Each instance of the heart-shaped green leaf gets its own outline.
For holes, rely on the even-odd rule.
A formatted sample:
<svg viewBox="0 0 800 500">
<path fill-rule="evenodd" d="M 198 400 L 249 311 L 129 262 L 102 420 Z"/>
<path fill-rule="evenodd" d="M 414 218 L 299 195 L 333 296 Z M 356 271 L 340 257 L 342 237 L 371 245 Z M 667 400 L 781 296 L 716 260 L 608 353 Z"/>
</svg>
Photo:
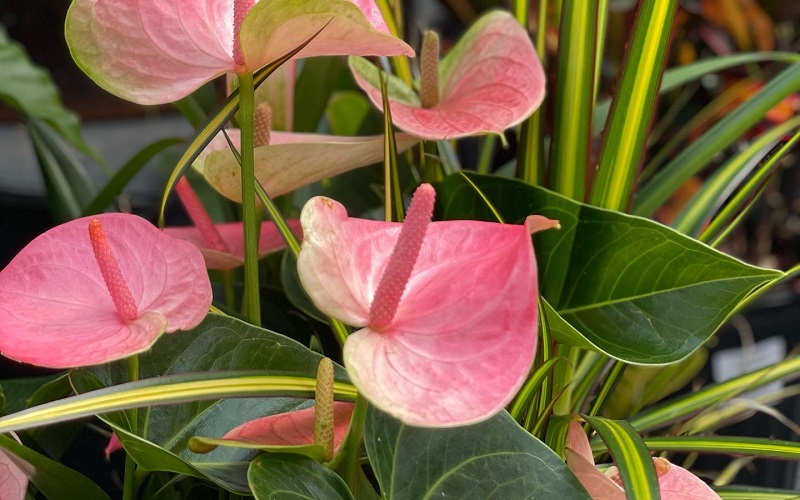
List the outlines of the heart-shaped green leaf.
<svg viewBox="0 0 800 500">
<path fill-rule="evenodd" d="M 561 341 L 595 349 L 627 362 L 646 364 L 670 363 L 686 357 L 705 342 L 749 293 L 764 284 L 780 277 L 782 273 L 746 264 L 650 220 L 585 205 L 538 187 L 507 179 L 466 174 L 451 176 L 438 186 L 440 214 L 446 219 L 497 220 L 489 203 L 507 223 L 518 223 L 531 214 L 540 214 L 561 221 L 562 231 L 546 231 L 536 235 L 535 248 L 540 271 L 541 293 L 569 327 L 553 329 L 557 336 L 562 329 L 566 334 L 558 337 Z M 547 317 L 556 325 L 556 318 Z"/>
<path fill-rule="evenodd" d="M 383 497 L 390 500 L 448 498 L 471 499 L 550 498 L 589 499 L 588 495 L 575 477 L 553 451 L 523 429 L 504 411 L 488 420 L 475 425 L 444 429 L 431 429 L 407 426 L 372 407 L 368 413 L 365 429 L 365 443 L 370 460 L 382 489 Z"/>
<path fill-rule="evenodd" d="M 247 462 L 255 453 L 249 449 L 220 447 L 206 454 L 193 453 L 187 446 L 192 436 L 221 436 L 238 425 L 262 416 L 291 411 L 308 406 L 310 401 L 293 398 L 249 398 L 216 400 L 147 408 L 138 412 L 141 437 L 130 434 L 126 415 L 121 413 L 110 414 L 103 417 L 115 430 L 126 449 L 143 469 L 166 470 L 196 476 L 204 476 L 233 491 L 249 492 L 246 479 Z M 233 318 L 211 314 L 194 330 L 165 336 L 149 351 L 140 356 L 140 377 L 144 379 L 173 374 L 207 371 L 248 370 L 271 370 L 314 378 L 321 356 L 298 343 L 279 334 L 249 325 Z M 101 385 L 113 385 L 125 381 L 125 363 L 115 363 L 92 368 Z M 89 377 L 74 377 L 80 391 L 95 389 Z M 337 380 L 345 378 L 344 368 L 335 367 Z"/>
<path fill-rule="evenodd" d="M 285 498 L 324 500 L 352 499 L 353 497 L 343 480 L 332 471 L 313 460 L 304 456 L 283 454 L 264 454 L 253 460 L 249 466 L 248 479 L 254 497 L 258 500 Z"/>
</svg>

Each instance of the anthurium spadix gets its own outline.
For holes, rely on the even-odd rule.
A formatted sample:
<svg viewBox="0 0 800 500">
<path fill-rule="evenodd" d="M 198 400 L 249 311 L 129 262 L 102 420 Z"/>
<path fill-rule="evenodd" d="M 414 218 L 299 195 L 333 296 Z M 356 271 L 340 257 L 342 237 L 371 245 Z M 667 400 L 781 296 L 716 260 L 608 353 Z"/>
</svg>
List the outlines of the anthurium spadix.
<svg viewBox="0 0 800 500">
<path fill-rule="evenodd" d="M 588 439 L 581 426 L 576 420 L 570 423 L 565 451 L 566 459 L 568 466 L 593 498 L 607 500 L 625 500 L 626 496 L 623 483 L 616 467 L 610 467 L 604 473 L 595 467 L 591 449 Z M 665 500 L 677 500 L 696 499 L 711 500 L 720 498 L 711 488 L 700 479 L 689 471 L 671 463 L 667 459 L 657 457 L 652 459 L 656 470 L 661 498 Z"/>
<path fill-rule="evenodd" d="M 176 238 L 188 241 L 196 245 L 204 257 L 207 269 L 228 270 L 244 265 L 244 247 L 243 224 L 238 222 L 214 223 L 203 206 L 201 201 L 186 179 L 182 178 L 176 185 L 175 190 L 194 226 L 178 227 L 173 226 L 164 228 L 165 233 Z M 284 248 L 284 241 L 274 223 L 270 222 L 263 222 L 259 231 L 258 256 L 262 258 Z M 302 236 L 302 230 L 298 219 L 288 219 L 287 224 L 297 236 Z"/>
<path fill-rule="evenodd" d="M 281 132 L 273 131 L 269 135 L 269 144 L 255 147 L 255 175 L 270 196 L 277 196 L 314 182 L 384 160 L 384 140 L 382 135 L 373 136 L 347 137 L 318 134 Z M 235 201 L 241 201 L 241 170 L 237 159 L 231 151 L 227 140 L 221 132 L 209 144 L 193 164 L 194 168 L 203 174 L 207 181 L 223 195 Z M 416 138 L 399 133 L 396 138 L 398 152 L 402 152 L 419 142 Z M 238 148 L 240 144 L 239 129 L 227 129 L 227 133 L 232 144 Z"/>
<path fill-rule="evenodd" d="M 373 0 L 316 0 L 312 1 L 274 0 L 73 0 L 66 19 L 66 39 L 75 62 L 100 86 L 119 97 L 142 104 L 156 104 L 170 102 L 184 97 L 206 82 L 225 73 L 251 73 L 289 53 L 320 32 L 296 57 L 353 54 L 379 56 L 413 55 L 413 50 L 401 40 L 391 36 Z"/>
<path fill-rule="evenodd" d="M 526 30 L 508 12 L 494 11 L 481 17 L 438 65 L 438 40 L 435 36 L 427 35 L 420 54 L 421 77 L 418 94 L 396 77 L 389 77 L 388 92 L 393 123 L 409 134 L 428 140 L 441 140 L 488 133 L 500 134 L 506 129 L 521 122 L 541 104 L 545 90 L 545 77 L 543 69 Z M 383 108 L 378 69 L 366 60 L 358 57 L 350 57 L 350 66 L 357 82 L 377 107 Z"/>
<path fill-rule="evenodd" d="M 66 368 L 98 364 L 126 357 L 149 348 L 161 334 L 190 329 L 198 325 L 206 315 L 211 302 L 211 287 L 200 252 L 194 245 L 168 236 L 147 221 L 135 215 L 112 213 L 74 220 L 51 229 L 34 239 L 0 273 L 0 354 L 19 361 L 47 367 Z"/>
<path fill-rule="evenodd" d="M 432 186 L 425 184 L 417 189 L 404 223 L 390 223 L 348 217 L 343 205 L 325 197 L 312 198 L 300 213 L 304 236 L 297 269 L 304 289 L 321 311 L 346 323 L 363 328 L 348 337 L 344 347 L 345 366 L 355 387 L 375 406 L 412 426 L 449 427 L 478 422 L 495 414 L 509 402 L 528 375 L 536 349 L 537 301 L 537 271 L 530 233 L 558 223 L 533 215 L 524 226 L 472 221 L 430 222 L 435 196 Z"/>
</svg>

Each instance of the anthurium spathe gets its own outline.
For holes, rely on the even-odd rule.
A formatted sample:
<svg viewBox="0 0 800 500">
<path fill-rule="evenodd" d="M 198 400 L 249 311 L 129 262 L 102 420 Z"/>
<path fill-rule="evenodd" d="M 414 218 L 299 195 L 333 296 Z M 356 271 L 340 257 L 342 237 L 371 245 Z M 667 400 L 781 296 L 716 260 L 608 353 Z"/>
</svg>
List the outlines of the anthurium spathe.
<svg viewBox="0 0 800 500">
<path fill-rule="evenodd" d="M 25 473 L 15 462 L 10 455 L 0 450 L 0 499 L 7 500 L 24 500 L 26 497 L 28 483 L 28 479 Z"/>
<path fill-rule="evenodd" d="M 277 196 L 314 182 L 384 160 L 384 140 L 383 135 L 354 137 L 347 137 L 319 134 L 280 132 L 272 131 L 269 135 L 269 144 L 256 147 L 254 151 L 255 163 L 255 176 L 262 184 L 270 196 Z M 231 151 L 227 139 L 221 133 L 209 143 L 193 165 L 218 192 L 235 201 L 241 201 L 241 176 L 239 163 Z M 399 133 L 396 138 L 398 152 L 402 152 L 419 142 L 416 138 Z M 240 134 L 238 129 L 227 129 L 226 133 L 234 146 L 238 148 L 240 144 Z"/>
<path fill-rule="evenodd" d="M 419 186 L 403 224 L 349 218 L 342 204 L 320 196 L 309 201 L 301 213 L 304 238 L 297 265 L 303 287 L 321 311 L 351 325 L 364 327 L 350 336 L 344 346 L 344 363 L 354 385 L 372 404 L 408 424 L 418 426 L 449 427 L 482 421 L 499 411 L 510 401 L 528 374 L 536 348 L 537 302 L 537 270 L 528 226 L 471 221 L 430 222 L 435 193 L 430 185 Z M 530 221 L 541 226 L 541 218 Z"/>
<path fill-rule="evenodd" d="M 112 213 L 74 220 L 51 229 L 33 240 L 0 273 L 0 354 L 13 359 L 41 366 L 63 368 L 94 365 L 126 357 L 149 348 L 161 334 L 190 329 L 198 325 L 205 316 L 211 303 L 211 289 L 201 254 L 194 245 L 168 236 L 147 221 L 135 215 Z"/>
<path fill-rule="evenodd" d="M 595 467 L 590 445 L 588 439 L 581 426 L 577 421 L 570 422 L 565 452 L 568 466 L 593 498 L 597 500 L 625 500 L 626 496 L 623 484 L 616 467 L 611 467 L 603 473 Z M 686 500 L 693 499 L 711 500 L 720 498 L 709 486 L 689 471 L 671 463 L 666 458 L 653 458 L 658 480 L 661 498 L 665 500 Z"/>
<path fill-rule="evenodd" d="M 204 83 L 227 72 L 250 73 L 280 58 L 320 32 L 296 57 L 308 57 L 322 55 L 413 55 L 413 50 L 402 41 L 390 35 L 374 0 L 310 0 L 74 0 L 67 15 L 66 38 L 75 61 L 97 84 L 117 96 L 142 104 L 155 104 L 171 102 L 187 95 Z"/>
<path fill-rule="evenodd" d="M 442 61 L 437 70 L 438 52 L 437 42 L 430 36 L 432 50 L 424 44 L 421 53 L 421 79 L 419 96 L 398 78 L 390 77 L 388 91 L 393 124 L 410 134 L 428 140 L 449 139 L 478 134 L 501 133 L 506 129 L 521 122 L 537 108 L 544 98 L 545 78 L 543 69 L 526 31 L 508 12 L 494 11 L 481 17 Z M 350 57 L 350 66 L 357 82 L 377 107 L 382 108 L 382 100 L 377 69 L 363 58 Z"/>
<path fill-rule="evenodd" d="M 194 226 L 164 228 L 165 233 L 176 238 L 191 242 L 201 251 L 208 269 L 223 270 L 231 270 L 244 264 L 244 231 L 242 222 L 214 223 L 203 206 L 201 201 L 186 179 L 182 178 L 176 185 L 175 190 Z M 258 256 L 262 258 L 284 248 L 284 241 L 274 223 L 270 222 L 263 222 L 259 231 Z M 297 237 L 302 235 L 302 230 L 298 219 L 288 219 L 287 223 Z"/>
</svg>

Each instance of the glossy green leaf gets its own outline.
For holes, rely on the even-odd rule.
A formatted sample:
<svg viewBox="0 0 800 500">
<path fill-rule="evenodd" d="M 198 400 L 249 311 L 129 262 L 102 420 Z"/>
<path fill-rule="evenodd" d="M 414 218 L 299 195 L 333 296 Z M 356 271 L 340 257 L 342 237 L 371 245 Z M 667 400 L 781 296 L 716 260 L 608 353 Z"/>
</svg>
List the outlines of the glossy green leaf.
<svg viewBox="0 0 800 500">
<path fill-rule="evenodd" d="M 450 177 L 437 187 L 439 214 L 445 219 L 497 220 L 474 186 L 480 190 L 507 223 L 520 223 L 527 215 L 537 213 L 560 221 L 562 229 L 538 233 L 535 238 L 541 294 L 571 327 L 572 335 L 557 338 L 583 347 L 594 348 L 623 361 L 645 364 L 669 363 L 682 359 L 703 344 L 752 290 L 781 276 L 780 272 L 747 265 L 652 221 L 581 204 L 541 188 L 508 179 L 468 174 Z M 561 330 L 554 318 L 548 317 L 555 336 Z"/>
<path fill-rule="evenodd" d="M 25 472 L 29 479 L 44 496 L 51 500 L 73 500 L 78 497 L 84 500 L 105 500 L 109 499 L 108 495 L 91 480 L 79 473 L 59 463 L 20 444 L 11 437 L 0 435 L 0 449 L 4 450 L 11 455 L 17 466 Z"/>
<path fill-rule="evenodd" d="M 636 499 L 660 499 L 660 493 L 657 474 L 648 450 L 641 438 L 628 422 L 597 417 L 584 417 L 600 436 L 609 449 L 620 474 L 623 483 L 627 498 Z"/>
<path fill-rule="evenodd" d="M 594 205 L 616 210 L 627 209 L 634 188 L 639 166 L 649 132 L 649 127 L 656 105 L 656 99 L 669 45 L 671 30 L 678 0 L 664 0 L 657 2 L 643 2 L 637 12 L 631 40 L 628 44 L 624 63 L 603 138 L 591 200 Z"/>
<path fill-rule="evenodd" d="M 586 175 L 589 165 L 594 87 L 596 31 L 597 27 L 597 3 L 592 0 L 577 0 L 563 3 L 557 68 L 555 100 L 555 117 L 549 164 L 553 179 L 553 189 L 572 199 L 583 200 Z"/>
<path fill-rule="evenodd" d="M 342 136 L 351 136 L 358 135 L 365 120 L 372 109 L 370 102 L 362 93 L 354 91 L 345 91 L 334 94 L 331 98 L 326 110 L 326 115 L 332 134 Z"/>
<path fill-rule="evenodd" d="M 308 406 L 309 400 L 278 397 L 277 398 L 217 399 L 140 410 L 138 428 L 143 439 L 131 435 L 124 414 L 107 415 L 106 420 L 118 430 L 120 439 L 134 458 L 140 466 L 152 470 L 171 470 L 184 473 L 187 468 L 199 471 L 219 484 L 238 491 L 245 491 L 243 477 L 238 482 L 231 479 L 230 472 L 237 469 L 252 454 L 251 450 L 221 447 L 207 454 L 197 454 L 188 449 L 188 440 L 194 436 L 219 437 L 238 425 L 262 416 L 285 412 Z M 164 336 L 150 351 L 139 356 L 140 377 L 149 380 L 182 373 L 207 372 L 215 373 L 227 370 L 267 370 L 291 375 L 286 379 L 314 381 L 321 356 L 298 343 L 279 334 L 255 327 L 229 317 L 210 315 L 193 331 Z M 95 368 L 95 373 L 105 385 L 122 383 L 127 375 L 124 362 Z M 337 366 L 336 375 L 340 380 L 345 377 L 343 368 Z"/>
<path fill-rule="evenodd" d="M 662 427 L 679 420 L 720 402 L 725 401 L 741 393 L 787 377 L 797 377 L 800 373 L 800 357 L 795 356 L 774 365 L 754 371 L 718 384 L 710 385 L 690 394 L 679 397 L 647 410 L 630 420 L 631 424 L 641 432 L 645 432 Z"/>
<path fill-rule="evenodd" d="M 304 456 L 284 454 L 262 454 L 251 462 L 247 474 L 249 485 L 256 500 L 277 500 L 286 498 L 316 500 L 327 500 L 354 499 L 343 480 L 332 471 L 313 460 Z"/>
<path fill-rule="evenodd" d="M 764 85 L 758 93 L 721 119 L 698 139 L 680 152 L 639 190 L 635 199 L 633 213 L 641 215 L 649 215 L 665 202 L 688 178 L 697 173 L 718 153 L 722 151 L 746 131 L 761 120 L 766 112 L 791 93 L 800 91 L 800 63 L 794 63 Z"/>
<path fill-rule="evenodd" d="M 95 158 L 99 156 L 81 137 L 79 118 L 75 114 L 64 107 L 61 101 L 60 94 L 47 70 L 33 63 L 29 58 L 23 46 L 9 39 L 4 29 L 0 29 L 0 66 L 3 70 L 0 74 L 0 102 L 28 116 L 42 120 L 55 129 L 61 136 L 78 149 Z"/>
<path fill-rule="evenodd" d="M 544 444 L 522 429 L 505 411 L 477 425 L 445 429 L 428 429 L 407 426 L 371 407 L 367 417 L 365 432 L 365 446 L 385 499 L 392 500 L 419 500 L 439 498 L 473 499 L 478 500 L 520 498 L 551 498 L 588 499 L 588 495 L 578 481 L 558 456 Z"/>
</svg>

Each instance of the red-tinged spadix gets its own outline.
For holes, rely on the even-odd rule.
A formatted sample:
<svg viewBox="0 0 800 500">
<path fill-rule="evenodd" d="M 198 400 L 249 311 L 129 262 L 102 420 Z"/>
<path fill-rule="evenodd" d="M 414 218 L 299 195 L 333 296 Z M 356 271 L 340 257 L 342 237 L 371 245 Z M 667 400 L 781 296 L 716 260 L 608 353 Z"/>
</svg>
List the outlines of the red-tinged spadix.
<svg viewBox="0 0 800 500">
<path fill-rule="evenodd" d="M 422 185 L 416 193 L 404 224 L 350 218 L 341 204 L 320 196 L 309 201 L 300 214 L 305 236 L 298 261 L 299 276 L 305 290 L 321 311 L 346 323 L 363 328 L 350 336 L 344 346 L 344 363 L 355 386 L 373 405 L 412 426 L 449 427 L 479 422 L 498 412 L 511 400 L 529 373 L 536 347 L 537 303 L 537 271 L 530 234 L 525 226 L 472 221 L 428 222 L 435 192 L 430 185 Z"/>
<path fill-rule="evenodd" d="M 424 108 L 419 96 L 396 77 L 390 77 L 388 87 L 392 120 L 399 128 L 415 136 L 429 140 L 449 139 L 478 134 L 501 133 L 506 129 L 521 122 L 541 104 L 545 90 L 545 78 L 543 69 L 526 31 L 508 12 L 494 11 L 480 18 L 441 62 L 438 72 L 438 99 L 432 100 L 438 104 Z M 378 72 L 374 66 L 362 58 L 350 57 L 350 66 L 358 85 L 364 90 L 375 105 L 382 109 L 382 101 Z M 423 60 L 423 72 L 429 64 Z M 422 94 L 432 91 L 423 87 Z"/>
<path fill-rule="evenodd" d="M 319 134 L 277 132 L 270 132 L 269 145 L 254 148 L 255 175 L 271 197 L 287 193 L 305 185 L 355 169 L 382 161 L 384 157 L 383 136 L 344 137 Z M 223 195 L 237 202 L 241 200 L 241 183 L 239 163 L 231 151 L 226 138 L 220 133 L 209 144 L 193 164 L 194 168 L 203 174 L 208 183 Z M 396 138 L 398 152 L 402 152 L 420 141 L 416 138 L 399 133 Z M 233 145 L 238 148 L 240 144 L 240 133 L 238 129 L 228 129 L 227 133 Z"/>
<path fill-rule="evenodd" d="M 572 421 L 570 425 L 565 451 L 567 464 L 593 499 L 612 500 L 625 500 L 626 496 L 620 476 L 616 467 L 610 467 L 604 473 L 595 467 L 588 439 L 581 426 L 577 421 Z M 710 487 L 688 470 L 673 464 L 663 458 L 653 458 L 654 464 L 658 478 L 659 488 L 663 500 L 711 500 L 720 498 Z"/>
<path fill-rule="evenodd" d="M 374 0 L 319 0 L 303 2 L 283 0 L 73 0 L 66 19 L 66 38 L 74 60 L 97 84 L 117 96 L 142 104 L 155 104 L 171 102 L 187 95 L 206 82 L 227 72 L 244 73 L 252 72 L 279 59 L 319 33 L 296 57 L 351 54 L 379 56 L 413 55 L 413 50 L 401 40 L 390 35 Z"/>
<path fill-rule="evenodd" d="M 39 236 L 23 249 L 0 274 L 0 354 L 13 359 L 41 366 L 60 368 L 87 366 L 124 358 L 148 349 L 161 334 L 190 329 L 198 325 L 206 315 L 211 302 L 211 289 L 201 254 L 194 245 L 168 236 L 140 217 L 128 214 L 113 213 L 78 219 L 58 226 Z"/>
<path fill-rule="evenodd" d="M 24 471 L 20 468 L 12 457 L 5 452 L 0 451 L 0 499 L 7 500 L 24 500 L 26 497 L 28 483 L 28 479 Z"/>
<path fill-rule="evenodd" d="M 165 227 L 164 232 L 173 237 L 191 242 L 200 249 L 208 269 L 229 270 L 244 265 L 244 237 L 242 222 L 232 222 L 215 224 L 207 213 L 200 200 L 184 177 L 176 185 L 175 190 L 194 225 L 186 227 Z M 284 241 L 273 222 L 263 222 L 259 233 L 258 256 L 262 258 L 284 248 Z M 288 219 L 287 223 L 297 237 L 302 237 L 302 229 L 298 219 Z"/>
<path fill-rule="evenodd" d="M 193 437 L 189 445 L 198 452 L 210 451 L 213 447 L 222 446 L 278 450 L 286 447 L 288 452 L 293 448 L 308 447 L 314 444 L 315 406 L 303 409 L 264 417 L 244 423 L 228 432 L 221 438 Z M 335 401 L 333 405 L 334 425 L 333 429 L 334 437 L 333 452 L 336 453 L 347 433 L 354 407 L 353 403 Z"/>
</svg>

